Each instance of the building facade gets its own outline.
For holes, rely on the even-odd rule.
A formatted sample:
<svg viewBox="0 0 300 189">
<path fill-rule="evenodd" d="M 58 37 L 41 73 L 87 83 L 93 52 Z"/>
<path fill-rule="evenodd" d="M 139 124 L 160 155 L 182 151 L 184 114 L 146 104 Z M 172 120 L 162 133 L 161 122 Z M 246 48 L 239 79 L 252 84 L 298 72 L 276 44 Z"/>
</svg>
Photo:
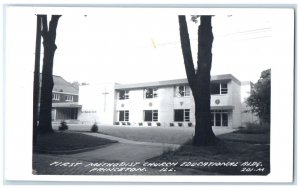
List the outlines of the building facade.
<svg viewBox="0 0 300 189">
<path fill-rule="evenodd" d="M 77 120 L 78 118 L 78 112 L 80 111 L 81 107 L 82 106 L 78 104 L 79 94 L 79 89 L 75 87 L 70 83 L 65 80 L 60 76 L 57 76 L 53 75 L 54 87 L 53 86 L 52 97 L 52 121 L 63 121 Z"/>
<path fill-rule="evenodd" d="M 100 124 L 121 125 L 144 126 L 185 127 L 193 127 L 195 124 L 195 106 L 192 92 L 188 84 L 187 79 L 178 79 L 176 80 L 131 84 L 121 85 L 123 84 L 105 84 L 80 87 L 80 94 L 79 103 L 82 104 L 82 110 L 79 114 L 79 120 L 97 122 Z M 243 103 L 241 93 L 241 89 L 242 83 L 232 75 L 229 74 L 225 75 L 211 76 L 211 125 L 217 127 L 225 127 L 236 128 L 242 125 Z M 244 87 L 243 95 L 247 94 L 246 90 L 251 88 Z"/>
</svg>

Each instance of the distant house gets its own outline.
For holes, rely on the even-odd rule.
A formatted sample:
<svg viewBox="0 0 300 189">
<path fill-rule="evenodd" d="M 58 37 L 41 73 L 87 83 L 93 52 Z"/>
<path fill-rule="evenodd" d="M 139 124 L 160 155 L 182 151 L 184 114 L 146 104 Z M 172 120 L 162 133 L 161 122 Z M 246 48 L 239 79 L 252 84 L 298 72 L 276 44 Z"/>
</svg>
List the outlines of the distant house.
<svg viewBox="0 0 300 189">
<path fill-rule="evenodd" d="M 78 104 L 79 94 L 78 88 L 77 88 L 70 83 L 68 82 L 60 76 L 53 75 L 54 86 L 52 92 L 52 121 L 73 120 L 77 120 L 78 117 L 78 113 L 82 106 Z"/>
<path fill-rule="evenodd" d="M 99 122 L 100 124 L 121 125 L 148 126 L 162 126 L 167 127 L 171 126 L 190 127 L 195 125 L 195 106 L 191 89 L 190 88 L 187 79 L 178 79 L 173 80 L 132 84 L 108 84 L 80 86 L 80 103 L 83 107 L 79 114 L 79 120 L 86 121 Z M 231 74 L 217 75 L 211 77 L 211 125 L 215 127 L 223 127 L 236 128 L 253 119 L 252 114 L 245 114 L 245 109 L 244 100 L 250 94 L 251 86 L 251 82 L 241 82 Z"/>
</svg>

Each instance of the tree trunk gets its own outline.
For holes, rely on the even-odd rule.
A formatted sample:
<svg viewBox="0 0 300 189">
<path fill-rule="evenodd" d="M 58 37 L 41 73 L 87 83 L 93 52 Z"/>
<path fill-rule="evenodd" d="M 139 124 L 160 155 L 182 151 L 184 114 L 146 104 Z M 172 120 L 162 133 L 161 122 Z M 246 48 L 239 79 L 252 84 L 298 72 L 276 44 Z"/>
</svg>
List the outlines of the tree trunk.
<svg viewBox="0 0 300 189">
<path fill-rule="evenodd" d="M 54 54 L 57 48 L 55 43 L 56 35 L 56 30 L 58 22 L 58 18 L 59 19 L 61 15 L 52 15 L 52 17 L 49 25 L 49 29 L 48 31 L 47 22 L 47 17 L 46 15 L 42 15 L 42 24 L 43 28 L 42 32 L 44 51 L 43 67 L 42 74 L 42 80 L 41 95 L 40 106 L 39 127 L 39 131 L 42 133 L 49 133 L 53 132 L 51 121 L 52 101 L 52 92 L 54 83 L 53 82 L 53 64 Z"/>
<path fill-rule="evenodd" d="M 33 144 L 34 146 L 37 142 L 37 132 L 38 120 L 38 116 L 39 92 L 40 88 L 39 84 L 40 80 L 40 55 L 41 37 L 41 15 L 37 15 L 37 22 L 36 41 L 35 60 L 34 77 L 34 81 L 33 100 Z"/>
<path fill-rule="evenodd" d="M 180 34 L 182 50 L 183 54 L 187 77 L 194 97 L 195 107 L 195 119 L 196 123 L 195 128 L 195 133 L 193 141 L 193 144 L 198 146 L 205 145 L 215 145 L 218 141 L 217 137 L 214 134 L 211 127 L 210 98 L 210 74 L 212 59 L 212 53 L 211 53 L 213 38 L 211 23 L 211 16 L 201 16 L 201 21 L 200 25 L 198 29 L 198 49 L 197 64 L 198 66 L 197 71 L 195 74 L 194 64 L 193 62 L 187 26 L 185 16 L 179 16 Z"/>
</svg>

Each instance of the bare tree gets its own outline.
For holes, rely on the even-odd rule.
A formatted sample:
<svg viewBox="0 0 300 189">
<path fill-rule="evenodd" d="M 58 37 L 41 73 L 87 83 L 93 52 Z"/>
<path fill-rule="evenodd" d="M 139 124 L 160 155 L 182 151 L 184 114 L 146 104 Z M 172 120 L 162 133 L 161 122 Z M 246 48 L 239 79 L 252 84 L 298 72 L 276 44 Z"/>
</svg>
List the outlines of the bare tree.
<svg viewBox="0 0 300 189">
<path fill-rule="evenodd" d="M 211 22 L 211 16 L 200 16 L 201 21 L 198 30 L 198 43 L 197 66 L 197 71 L 195 68 L 193 61 L 190 42 L 187 24 L 186 19 L 184 15 L 179 15 L 179 21 L 181 45 L 183 55 L 187 78 L 192 91 L 195 103 L 195 120 L 196 118 L 195 134 L 193 140 L 193 144 L 198 146 L 205 145 L 212 145 L 216 144 L 219 140 L 212 131 L 211 124 L 210 99 L 210 74 L 212 63 L 212 50 L 213 36 Z"/>
<path fill-rule="evenodd" d="M 39 132 L 44 133 L 48 133 L 53 132 L 51 121 L 52 101 L 52 92 L 54 83 L 53 82 L 53 61 L 55 52 L 57 48 L 55 43 L 56 35 L 56 31 L 59 19 L 62 15 L 53 15 L 49 24 L 49 28 L 48 30 L 47 15 L 42 15 L 42 32 L 41 34 L 43 38 L 44 55 L 42 73 L 42 80 L 41 95 L 40 104 L 39 127 Z"/>
</svg>

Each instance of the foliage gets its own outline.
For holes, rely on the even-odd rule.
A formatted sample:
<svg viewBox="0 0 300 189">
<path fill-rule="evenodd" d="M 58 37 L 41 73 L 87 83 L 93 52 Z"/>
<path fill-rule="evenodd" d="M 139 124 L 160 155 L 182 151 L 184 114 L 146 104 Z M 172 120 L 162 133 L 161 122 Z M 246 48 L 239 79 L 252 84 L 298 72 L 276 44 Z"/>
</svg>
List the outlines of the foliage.
<svg viewBox="0 0 300 189">
<path fill-rule="evenodd" d="M 66 122 L 65 121 L 61 121 L 60 125 L 58 129 L 60 130 L 58 131 L 63 131 L 68 130 L 68 126 Z"/>
<path fill-rule="evenodd" d="M 270 132 L 270 125 L 269 123 L 257 124 L 259 123 L 254 123 L 248 122 L 250 123 L 246 123 L 246 127 L 241 127 L 236 131 L 235 131 L 236 133 L 249 134 L 262 134 Z"/>
<path fill-rule="evenodd" d="M 98 126 L 96 122 L 95 122 L 91 128 L 91 132 L 98 132 Z"/>
<path fill-rule="evenodd" d="M 250 111 L 258 116 L 262 122 L 270 123 L 270 116 L 271 88 L 271 69 L 269 69 L 262 72 L 259 80 L 254 85 L 252 90 L 251 91 L 250 95 L 246 101 L 247 107 L 248 105 L 251 109 Z"/>
</svg>

